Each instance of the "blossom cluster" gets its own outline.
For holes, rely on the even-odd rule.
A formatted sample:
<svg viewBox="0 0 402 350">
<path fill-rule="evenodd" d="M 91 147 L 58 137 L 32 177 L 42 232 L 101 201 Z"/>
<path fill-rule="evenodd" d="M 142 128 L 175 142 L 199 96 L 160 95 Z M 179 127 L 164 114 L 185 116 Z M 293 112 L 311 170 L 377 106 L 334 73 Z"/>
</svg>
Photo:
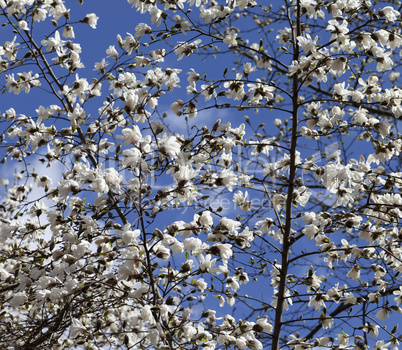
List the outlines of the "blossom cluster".
<svg viewBox="0 0 402 350">
<path fill-rule="evenodd" d="M 396 349 L 401 336 L 393 317 L 402 313 L 401 259 L 402 181 L 401 163 L 402 139 L 400 129 L 402 90 L 398 85 L 402 40 L 398 9 L 367 0 L 285 1 L 263 3 L 252 0 L 224 1 L 186 0 L 170 1 L 127 0 L 127 10 L 137 11 L 142 21 L 119 35 L 92 64 L 84 55 L 83 28 L 96 30 L 99 18 L 95 13 L 82 14 L 82 0 L 71 6 L 64 0 L 0 0 L 0 15 L 10 35 L 0 46 L 1 93 L 26 100 L 0 112 L 2 163 L 17 168 L 13 180 L 6 170 L 0 183 L 5 195 L 0 200 L 0 345 L 5 348 L 176 349 L 308 349 L 317 347 L 347 349 Z M 36 93 L 40 97 L 32 101 L 24 95 Z"/>
</svg>

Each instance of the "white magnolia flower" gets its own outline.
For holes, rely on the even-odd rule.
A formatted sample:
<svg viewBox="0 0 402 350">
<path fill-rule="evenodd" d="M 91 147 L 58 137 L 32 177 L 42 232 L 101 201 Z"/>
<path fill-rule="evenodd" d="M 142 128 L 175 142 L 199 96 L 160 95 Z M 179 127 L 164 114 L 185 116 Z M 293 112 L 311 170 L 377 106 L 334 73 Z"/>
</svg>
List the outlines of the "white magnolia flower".
<svg viewBox="0 0 402 350">
<path fill-rule="evenodd" d="M 204 226 L 212 226 L 213 224 L 213 219 L 211 215 L 210 211 L 203 211 L 201 215 L 198 220 L 199 220 L 199 223 Z"/>
<path fill-rule="evenodd" d="M 95 13 L 89 13 L 91 14 L 87 14 L 83 20 L 83 23 L 87 23 L 88 24 L 94 29 L 96 29 L 98 19 L 100 18 L 98 17 L 97 17 Z"/>
<path fill-rule="evenodd" d="M 398 80 L 400 75 L 400 72 L 391 72 L 388 78 L 391 82 L 394 82 Z"/>
<path fill-rule="evenodd" d="M 391 346 L 391 342 L 385 343 L 384 341 L 380 340 L 378 341 L 377 341 L 373 348 L 373 350 L 388 350 L 388 347 Z"/>
<path fill-rule="evenodd" d="M 82 333 L 84 333 L 88 330 L 87 329 L 80 320 L 77 319 L 73 319 L 71 324 L 70 331 L 70 337 L 74 339 Z"/>
<path fill-rule="evenodd" d="M 233 306 L 235 302 L 235 298 L 230 294 L 227 294 L 227 302 L 229 306 Z"/>
<path fill-rule="evenodd" d="M 159 149 L 162 155 L 172 158 L 176 158 L 180 152 L 180 148 L 181 148 L 180 144 L 175 136 L 171 136 L 167 137 L 165 133 L 164 137 L 165 136 L 161 143 L 161 145 Z"/>
<path fill-rule="evenodd" d="M 90 243 L 89 242 L 85 240 L 81 240 L 79 244 L 77 245 L 75 245 L 75 244 L 71 246 L 71 250 L 73 254 L 73 256 L 77 258 L 78 259 L 84 256 L 88 250 L 90 245 Z"/>
<path fill-rule="evenodd" d="M 202 293 L 208 286 L 208 285 L 204 280 L 203 278 L 199 278 L 199 279 L 193 281 L 192 284 L 194 286 L 198 288 L 199 288 L 200 292 Z"/>
<path fill-rule="evenodd" d="M 145 23 L 140 23 L 136 26 L 135 31 L 136 29 L 136 37 L 140 38 L 141 37 L 145 34 L 152 34 L 152 28 Z"/>
<path fill-rule="evenodd" d="M 281 206 L 285 204 L 286 198 L 284 195 L 280 194 L 275 194 L 272 198 L 272 204 L 275 209 L 278 210 L 282 207 Z"/>
<path fill-rule="evenodd" d="M 142 309 L 140 314 L 142 319 L 147 322 L 154 323 L 154 318 L 151 310 L 151 306 L 149 305 L 144 305 L 144 307 Z"/>
<path fill-rule="evenodd" d="M 289 305 L 293 305 L 293 301 L 291 297 L 290 296 L 290 292 L 287 288 L 284 293 L 284 297 L 285 297 L 283 301 L 283 305 L 282 305 L 284 310 L 289 310 Z M 276 295 L 272 298 L 275 299 L 271 302 L 271 306 L 274 308 L 276 308 L 278 299 Z"/>
<path fill-rule="evenodd" d="M 114 45 L 110 45 L 108 49 L 106 50 L 107 56 L 107 57 L 111 57 L 115 59 L 116 61 L 118 57 L 118 53 Z"/>
<path fill-rule="evenodd" d="M 224 169 L 221 173 L 217 182 L 218 185 L 222 184 L 230 191 L 234 190 L 233 189 L 232 186 L 235 186 L 237 183 L 237 176 L 233 171 L 226 169 Z"/>
<path fill-rule="evenodd" d="M 105 180 L 107 184 L 111 189 L 118 190 L 123 179 L 122 175 L 120 175 L 118 171 L 114 168 L 108 168 L 104 170 L 103 175 Z"/>
<path fill-rule="evenodd" d="M 397 304 L 398 306 L 401 302 L 402 304 L 402 287 L 399 287 L 399 290 L 394 291 L 393 294 L 397 296 L 394 299 L 394 300 Z"/>
<path fill-rule="evenodd" d="M 132 149 L 127 149 L 123 151 L 123 154 L 124 158 L 122 164 L 125 167 L 136 167 L 139 162 L 140 162 L 142 154 L 141 153 L 137 148 L 130 148 Z"/>
<path fill-rule="evenodd" d="M 315 237 L 316 234 L 320 231 L 318 227 L 312 224 L 306 226 L 305 227 L 302 232 L 306 235 L 309 240 L 310 240 Z"/>
<path fill-rule="evenodd" d="M 232 47 L 236 46 L 238 45 L 237 38 L 237 33 L 233 30 L 232 30 L 226 34 L 223 40 L 224 43 L 228 44 L 229 48 Z"/>
<path fill-rule="evenodd" d="M 133 145 L 137 145 L 142 139 L 141 131 L 140 130 L 138 126 L 139 125 L 134 125 L 132 129 L 126 128 L 122 130 L 122 136 L 120 135 L 116 136 L 120 139 L 125 140 L 124 144 L 125 146 L 129 144 Z"/>
<path fill-rule="evenodd" d="M 370 333 L 371 338 L 377 337 L 379 333 L 379 325 L 372 324 L 370 323 L 366 323 L 363 327 L 363 331 L 367 333 Z"/>
<path fill-rule="evenodd" d="M 390 6 L 386 6 L 378 11 L 379 15 L 381 16 L 385 16 L 388 21 L 393 22 L 400 16 L 400 13 L 392 7 Z"/>
<path fill-rule="evenodd" d="M 44 21 L 46 18 L 47 13 L 45 9 L 41 8 L 35 8 L 33 12 L 33 19 L 35 22 Z"/>
<path fill-rule="evenodd" d="M 27 303 L 28 299 L 27 295 L 23 292 L 19 292 L 15 293 L 9 302 L 10 306 L 13 307 L 17 307 L 23 305 L 26 301 Z"/>
<path fill-rule="evenodd" d="M 141 233 L 141 231 L 139 230 L 133 230 L 135 231 L 130 230 L 128 224 L 125 226 L 124 227 L 124 232 L 121 238 L 126 245 L 136 244 L 137 242 L 137 237 L 139 237 Z M 127 225 L 127 230 L 126 228 Z"/>
<path fill-rule="evenodd" d="M 201 254 L 199 257 L 200 264 L 199 267 L 200 271 L 204 272 L 213 273 L 219 270 L 217 266 L 215 266 L 217 259 L 212 259 L 212 256 L 209 254 L 205 255 L 205 256 Z"/>
<path fill-rule="evenodd" d="M 347 67 L 348 61 L 346 57 L 342 56 L 332 60 L 331 67 L 332 71 L 339 76 L 343 75 L 345 72 Z"/>
<path fill-rule="evenodd" d="M 239 191 L 233 195 L 233 201 L 238 205 L 241 210 L 246 211 L 246 212 L 250 210 L 252 206 L 252 202 L 251 200 L 247 200 L 248 198 L 248 194 L 247 190 L 244 194 L 242 191 Z"/>
<path fill-rule="evenodd" d="M 47 51 L 50 51 L 54 50 L 60 55 L 64 53 L 64 49 L 63 48 L 65 44 L 65 41 L 61 40 L 59 31 L 56 30 L 54 37 L 51 37 L 46 40 L 42 40 L 41 44 L 44 46 L 47 46 Z"/>
<path fill-rule="evenodd" d="M 124 48 L 126 52 L 130 55 L 133 51 L 134 50 L 139 46 L 139 42 L 138 41 L 132 34 L 128 33 L 127 32 L 128 36 L 126 36 L 124 40 L 121 40 L 120 37 L 118 37 L 119 45 Z"/>
<path fill-rule="evenodd" d="M 191 101 L 187 104 L 186 113 L 186 115 L 190 118 L 192 118 L 196 117 L 198 112 L 196 104 Z"/>
<path fill-rule="evenodd" d="M 190 341 L 197 333 L 197 329 L 193 326 L 189 324 L 185 324 L 182 328 L 184 338 L 188 341 Z"/>
<path fill-rule="evenodd" d="M 130 113 L 131 112 L 133 112 L 138 102 L 138 94 L 134 91 L 128 91 L 123 94 L 123 96 L 125 104 L 125 110 Z"/>
<path fill-rule="evenodd" d="M 392 53 L 391 51 L 386 51 L 383 49 L 378 49 L 379 53 L 378 51 L 375 59 L 377 63 L 376 69 L 379 73 L 380 72 L 384 70 L 390 70 L 394 64 L 394 63 L 391 57 L 390 57 Z"/>
<path fill-rule="evenodd" d="M 192 52 L 198 48 L 198 46 L 201 42 L 201 40 L 199 39 L 192 42 L 193 43 L 189 43 L 183 42 L 185 43 L 180 43 L 176 46 L 174 50 L 177 55 L 179 55 L 178 60 L 180 60 L 185 56 L 190 56 Z"/>
<path fill-rule="evenodd" d="M 155 6 L 153 6 L 149 11 L 149 12 L 151 15 L 151 23 L 153 24 L 157 23 L 157 27 L 158 26 L 162 23 L 162 17 L 163 11 L 159 9 Z"/>
<path fill-rule="evenodd" d="M 64 28 L 62 35 L 66 38 L 75 38 L 75 36 L 74 31 L 72 26 L 68 25 L 67 24 Z"/>
<path fill-rule="evenodd" d="M 190 86 L 194 87 L 195 89 L 195 82 L 199 80 L 200 79 L 200 75 L 197 73 L 195 71 L 192 67 L 190 72 L 187 72 L 188 77 L 187 80 Z"/>
<path fill-rule="evenodd" d="M 224 87 L 228 89 L 226 93 L 227 93 L 228 98 L 232 98 L 235 100 L 240 100 L 242 99 L 245 92 L 244 91 L 244 83 L 241 81 L 242 75 L 241 73 L 237 73 L 236 76 L 236 80 L 224 83 Z"/>
<path fill-rule="evenodd" d="M 63 287 L 55 287 L 50 290 L 50 294 L 46 296 L 53 302 L 57 301 L 68 295 L 68 291 Z"/>
<path fill-rule="evenodd" d="M 227 263 L 233 254 L 232 245 L 230 244 L 215 243 L 211 248 L 211 250 L 217 251 L 215 250 L 217 249 L 219 253 L 214 255 L 219 255 L 222 259 L 223 264 L 226 266 Z"/>
<path fill-rule="evenodd" d="M 184 104 L 182 100 L 178 100 L 173 103 L 172 103 L 170 107 L 173 112 L 177 115 L 180 115 L 181 113 L 181 108 L 182 108 Z"/>
<path fill-rule="evenodd" d="M 311 37 L 307 32 L 305 35 L 306 36 L 299 36 L 296 38 L 298 42 L 299 45 L 305 53 L 314 53 L 316 50 L 316 44 L 318 40 L 318 36 L 316 36 L 314 40 Z"/>
<path fill-rule="evenodd" d="M 96 70 L 103 74 L 106 72 L 106 67 L 109 63 L 103 57 L 102 61 L 98 62 L 97 61 L 94 65 L 94 70 Z"/>
<path fill-rule="evenodd" d="M 349 342 L 349 336 L 345 334 L 347 333 L 343 333 L 341 334 L 337 334 L 337 338 L 338 342 L 341 347 L 342 348 L 346 348 Z"/>
<path fill-rule="evenodd" d="M 224 217 L 220 220 L 219 226 L 222 230 L 226 230 L 232 233 L 237 233 L 237 229 L 240 228 L 241 224 L 241 222 Z"/>
<path fill-rule="evenodd" d="M 20 20 L 18 23 L 19 28 L 22 30 L 28 31 L 29 30 L 27 22 L 24 20 Z"/>
<path fill-rule="evenodd" d="M 266 317 L 261 317 L 263 318 L 259 318 L 256 322 L 256 325 L 262 328 L 262 332 L 268 333 L 268 334 L 272 333 L 273 329 L 273 326 L 270 322 L 269 324 Z"/>
<path fill-rule="evenodd" d="M 389 317 L 391 309 L 390 309 L 388 305 L 384 305 L 376 314 L 376 318 L 377 318 L 383 321 L 387 319 Z"/>
<path fill-rule="evenodd" d="M 252 65 L 251 62 L 247 62 L 243 64 L 243 72 L 246 77 L 251 73 L 257 70 L 257 67 Z"/>
<path fill-rule="evenodd" d="M 239 283 L 234 279 L 230 277 L 228 278 L 227 278 L 226 282 L 226 286 L 230 287 L 233 291 L 235 291 L 239 289 L 240 287 Z"/>
<path fill-rule="evenodd" d="M 271 227 L 273 226 L 275 222 L 274 220 L 270 218 L 266 218 L 266 219 L 259 221 L 256 224 L 256 226 L 260 226 L 260 230 L 256 232 L 260 233 L 258 234 L 263 234 L 270 231 Z"/>
<path fill-rule="evenodd" d="M 183 245 L 184 250 L 187 251 L 191 252 L 192 255 L 195 255 L 201 252 L 204 245 L 202 241 L 198 238 L 193 237 L 189 237 L 184 240 Z"/>
<path fill-rule="evenodd" d="M 332 317 L 326 316 L 322 316 L 324 317 L 320 317 L 320 321 L 322 325 L 323 329 L 327 329 L 332 328 L 334 321 Z"/>
<path fill-rule="evenodd" d="M 330 40 L 336 39 L 339 43 L 340 42 L 344 41 L 346 39 L 346 35 L 349 31 L 348 26 L 348 22 L 344 19 L 341 25 L 336 19 L 334 19 L 328 21 L 328 26 L 327 24 L 326 30 L 331 32 L 332 36 L 331 36 Z"/>
</svg>

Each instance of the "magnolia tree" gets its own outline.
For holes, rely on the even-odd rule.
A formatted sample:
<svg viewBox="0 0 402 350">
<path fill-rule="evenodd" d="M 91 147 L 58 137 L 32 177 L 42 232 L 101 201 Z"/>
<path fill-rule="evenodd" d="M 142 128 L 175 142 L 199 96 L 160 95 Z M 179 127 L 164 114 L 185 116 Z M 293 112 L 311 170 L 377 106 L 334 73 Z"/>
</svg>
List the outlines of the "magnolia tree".
<svg viewBox="0 0 402 350">
<path fill-rule="evenodd" d="M 402 113 L 402 90 L 398 86 L 402 41 L 399 1 L 355 0 L 285 0 L 269 1 L 239 0 L 141 1 L 118 2 L 129 25 L 99 57 L 85 56 L 85 33 L 93 27 L 90 40 L 104 46 L 102 31 L 97 35 L 97 24 L 110 21 L 96 15 L 95 2 L 52 0 L 0 0 L 1 28 L 0 64 L 2 98 L 1 125 L 2 193 L 0 209 L 0 341 L 2 349 L 317 349 L 396 349 L 401 336 L 397 326 L 402 314 L 401 183 L 400 158 L 402 137 L 398 130 Z"/>
</svg>

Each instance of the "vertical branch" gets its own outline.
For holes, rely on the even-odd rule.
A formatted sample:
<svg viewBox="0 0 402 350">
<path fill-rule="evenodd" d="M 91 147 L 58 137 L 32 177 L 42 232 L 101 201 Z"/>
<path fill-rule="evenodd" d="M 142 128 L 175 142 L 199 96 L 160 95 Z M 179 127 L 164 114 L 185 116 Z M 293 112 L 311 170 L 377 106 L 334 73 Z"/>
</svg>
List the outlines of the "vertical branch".
<svg viewBox="0 0 402 350">
<path fill-rule="evenodd" d="M 152 265 L 152 256 L 151 258 L 152 250 L 148 246 L 148 242 L 146 230 L 145 219 L 145 214 L 143 204 L 143 195 L 140 189 L 139 196 L 138 211 L 140 224 L 142 233 L 143 244 L 146 262 L 145 270 L 148 275 L 150 285 L 152 293 L 152 306 L 156 306 L 160 305 L 162 301 L 158 286 L 157 280 L 155 279 L 154 272 Z M 169 325 L 165 323 L 158 309 L 153 309 L 152 314 L 155 320 L 155 322 L 160 324 L 161 328 L 165 330 L 165 336 L 163 339 L 164 343 L 171 349 L 173 349 L 173 341 L 171 336 L 169 332 Z M 143 184 L 141 178 L 142 169 L 140 165 L 139 169 L 140 188 L 142 189 Z"/>
<path fill-rule="evenodd" d="M 362 313 L 363 311 L 362 320 L 362 327 L 363 325 L 363 328 L 366 323 L 366 315 L 367 307 L 367 303 L 368 302 L 364 301 L 362 307 Z M 367 332 L 364 332 L 364 342 L 367 346 L 368 345 L 368 341 Z"/>
<path fill-rule="evenodd" d="M 290 155 L 289 176 L 289 182 L 286 203 L 286 217 L 285 226 L 282 230 L 283 236 L 283 243 L 281 257 L 281 261 L 280 278 L 277 297 L 277 303 L 275 313 L 275 318 L 272 342 L 272 350 L 276 350 L 279 349 L 279 341 L 282 324 L 283 306 L 285 299 L 286 286 L 288 266 L 289 264 L 289 252 L 291 244 L 290 239 L 290 235 L 292 223 L 292 203 L 294 187 L 294 182 L 297 168 L 296 163 L 297 136 L 298 124 L 298 103 L 299 81 L 297 73 L 292 76 L 292 129 Z M 293 42 L 293 50 L 294 48 L 293 60 L 299 60 L 299 49 L 296 38 L 301 34 L 301 26 L 300 19 L 301 13 L 299 0 L 297 1 L 296 18 L 296 27 L 293 31 L 294 35 Z"/>
</svg>

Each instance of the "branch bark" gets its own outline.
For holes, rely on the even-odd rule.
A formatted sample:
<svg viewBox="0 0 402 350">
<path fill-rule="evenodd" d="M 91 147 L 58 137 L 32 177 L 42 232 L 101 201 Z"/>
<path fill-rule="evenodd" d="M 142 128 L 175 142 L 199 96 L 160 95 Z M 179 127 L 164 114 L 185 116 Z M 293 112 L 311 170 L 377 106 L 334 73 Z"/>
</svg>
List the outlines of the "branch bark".
<svg viewBox="0 0 402 350">
<path fill-rule="evenodd" d="M 281 257 L 280 281 L 278 289 L 273 336 L 272 341 L 272 350 L 276 350 L 279 349 L 279 343 L 282 324 L 283 304 L 284 306 L 286 288 L 288 265 L 289 267 L 289 252 L 291 244 L 290 237 L 292 222 L 292 203 L 295 177 L 297 168 L 296 163 L 297 138 L 298 122 L 298 112 L 299 104 L 298 100 L 299 84 L 299 79 L 296 73 L 292 76 L 293 83 L 292 90 L 292 130 L 290 156 L 289 175 L 289 183 L 286 204 L 286 220 L 284 229 L 282 230 L 283 234 L 283 243 Z M 301 31 L 301 25 L 300 18 L 301 14 L 300 3 L 301 2 L 297 1 L 296 18 L 296 27 L 294 32 L 296 32 L 296 37 L 300 35 Z M 299 49 L 296 38 L 294 38 L 294 52 L 293 59 L 298 61 L 299 55 Z"/>
</svg>

